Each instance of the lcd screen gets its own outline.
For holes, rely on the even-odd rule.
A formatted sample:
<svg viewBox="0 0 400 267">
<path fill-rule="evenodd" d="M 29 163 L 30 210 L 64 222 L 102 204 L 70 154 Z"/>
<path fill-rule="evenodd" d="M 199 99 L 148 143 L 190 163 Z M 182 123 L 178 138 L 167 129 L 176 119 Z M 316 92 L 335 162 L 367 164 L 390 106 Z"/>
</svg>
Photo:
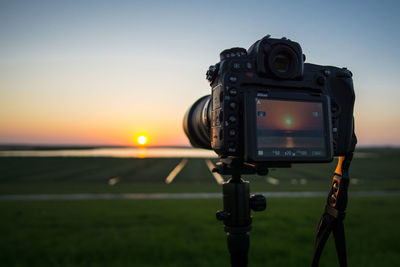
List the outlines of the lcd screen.
<svg viewBox="0 0 400 267">
<path fill-rule="evenodd" d="M 257 134 L 257 155 L 260 157 L 295 158 L 302 158 L 325 157 L 327 153 L 326 144 L 325 124 L 324 120 L 323 107 L 322 102 L 283 100 L 256 98 Z"/>
</svg>

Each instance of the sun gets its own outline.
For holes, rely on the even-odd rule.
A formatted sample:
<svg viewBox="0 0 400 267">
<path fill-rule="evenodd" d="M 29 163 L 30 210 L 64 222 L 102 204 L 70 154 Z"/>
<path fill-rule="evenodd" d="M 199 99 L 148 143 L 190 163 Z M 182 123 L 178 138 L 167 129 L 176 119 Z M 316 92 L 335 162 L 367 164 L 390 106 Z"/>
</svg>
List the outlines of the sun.
<svg viewBox="0 0 400 267">
<path fill-rule="evenodd" d="M 147 142 L 147 138 L 146 137 L 142 135 L 143 136 L 139 136 L 137 140 L 140 145 L 145 145 Z"/>
</svg>

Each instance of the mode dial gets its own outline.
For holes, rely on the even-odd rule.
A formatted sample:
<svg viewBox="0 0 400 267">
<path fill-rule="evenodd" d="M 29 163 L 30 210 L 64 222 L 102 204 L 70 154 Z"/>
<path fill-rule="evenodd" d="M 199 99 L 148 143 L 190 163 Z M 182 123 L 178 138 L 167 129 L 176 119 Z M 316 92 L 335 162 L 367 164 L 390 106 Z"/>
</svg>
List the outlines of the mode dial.
<svg viewBox="0 0 400 267">
<path fill-rule="evenodd" d="M 246 49 L 237 47 L 234 48 L 228 49 L 227 49 L 221 52 L 220 55 L 220 59 L 221 61 L 228 58 L 237 57 L 241 57 L 247 55 L 247 53 Z"/>
</svg>

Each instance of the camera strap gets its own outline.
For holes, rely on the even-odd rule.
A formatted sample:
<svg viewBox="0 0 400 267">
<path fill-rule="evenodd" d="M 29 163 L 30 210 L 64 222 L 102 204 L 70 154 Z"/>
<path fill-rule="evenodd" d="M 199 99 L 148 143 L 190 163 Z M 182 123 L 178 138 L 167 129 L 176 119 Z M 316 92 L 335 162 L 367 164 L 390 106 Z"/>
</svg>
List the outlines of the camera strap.
<svg viewBox="0 0 400 267">
<path fill-rule="evenodd" d="M 349 167 L 353 156 L 353 152 L 348 155 L 339 157 L 337 166 L 334 175 L 323 214 L 320 220 L 317 230 L 316 239 L 312 263 L 312 267 L 318 267 L 321 254 L 331 232 L 333 232 L 339 264 L 342 267 L 346 267 L 347 265 L 346 247 L 345 242 L 344 226 L 343 222 L 348 199 L 349 171 Z"/>
</svg>

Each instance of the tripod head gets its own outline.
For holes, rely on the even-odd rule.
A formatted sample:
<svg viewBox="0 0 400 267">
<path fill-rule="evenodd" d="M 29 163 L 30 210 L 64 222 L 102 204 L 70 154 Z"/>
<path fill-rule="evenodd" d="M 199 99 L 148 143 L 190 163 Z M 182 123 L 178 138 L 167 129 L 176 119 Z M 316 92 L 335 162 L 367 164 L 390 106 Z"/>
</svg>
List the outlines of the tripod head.
<svg viewBox="0 0 400 267">
<path fill-rule="evenodd" d="M 233 157 L 224 157 L 226 158 L 221 157 L 219 162 L 217 162 L 216 166 L 213 170 L 213 172 L 216 172 L 222 175 L 231 175 L 234 177 L 240 176 L 243 174 L 257 174 L 263 176 L 268 174 L 268 168 L 273 167 L 286 168 L 290 168 L 292 164 L 288 163 L 250 163 L 244 162 L 241 158 Z"/>
<path fill-rule="evenodd" d="M 251 210 L 256 211 L 262 211 L 266 209 L 266 198 L 262 195 L 250 195 L 249 182 L 241 179 L 241 174 L 252 174 L 256 173 L 266 175 L 268 172 L 268 168 L 257 168 L 257 166 L 246 164 L 238 158 L 234 158 L 225 161 L 221 160 L 213 171 L 223 174 L 233 175 L 228 181 L 223 184 L 223 203 L 224 209 L 217 211 L 216 218 L 224 222 L 224 229 L 227 234 L 228 247 L 231 257 L 231 265 L 234 267 L 240 267 L 247 266 L 247 257 L 249 246 L 249 232 L 251 229 Z"/>
</svg>

